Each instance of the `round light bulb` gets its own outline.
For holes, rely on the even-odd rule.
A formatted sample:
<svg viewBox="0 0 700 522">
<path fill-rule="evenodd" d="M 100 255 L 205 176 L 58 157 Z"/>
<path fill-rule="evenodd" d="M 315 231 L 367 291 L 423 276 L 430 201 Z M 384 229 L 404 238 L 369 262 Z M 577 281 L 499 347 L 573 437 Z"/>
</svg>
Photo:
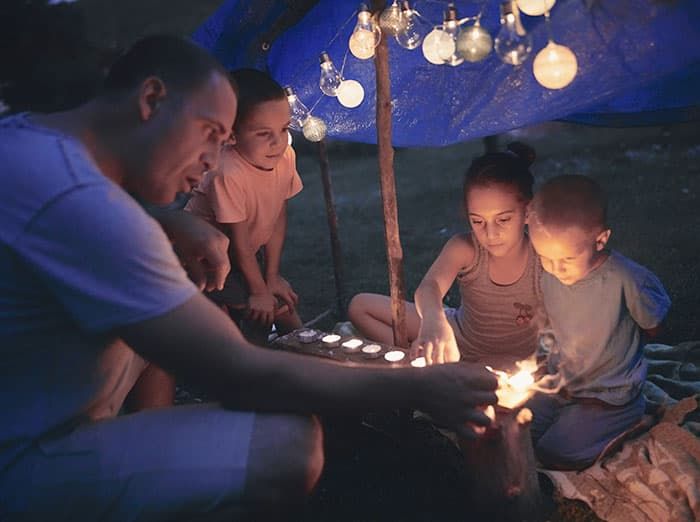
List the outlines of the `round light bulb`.
<svg viewBox="0 0 700 522">
<path fill-rule="evenodd" d="M 560 89 L 570 84 L 576 75 L 577 71 L 577 60 L 575 54 L 567 47 L 550 41 L 536 56 L 533 63 L 533 72 L 536 79 L 541 85 L 549 89 Z"/>
<path fill-rule="evenodd" d="M 379 17 L 379 26 L 393 36 L 396 36 L 397 33 L 402 30 L 404 22 L 403 19 L 400 6 L 398 4 L 397 0 L 394 0 L 391 5 L 384 10 Z"/>
<path fill-rule="evenodd" d="M 479 62 L 488 56 L 493 47 L 493 41 L 488 31 L 487 31 L 477 23 L 476 24 L 461 31 L 457 41 L 457 52 L 464 57 L 464 59 L 470 62 Z"/>
<path fill-rule="evenodd" d="M 365 29 L 357 28 L 359 29 L 354 30 L 349 40 L 349 49 L 352 54 L 359 59 L 368 59 L 374 56 L 376 41 L 375 32 Z"/>
<path fill-rule="evenodd" d="M 327 130 L 326 124 L 319 118 L 310 115 L 304 123 L 302 131 L 305 138 L 312 142 L 318 142 L 325 138 Z"/>
<path fill-rule="evenodd" d="M 553 6 L 557 0 L 516 0 L 517 5 L 520 10 L 521 11 L 530 16 L 539 16 L 550 10 Z"/>
<path fill-rule="evenodd" d="M 456 48 L 455 41 L 451 36 L 440 28 L 438 26 L 425 37 L 422 46 L 422 50 L 425 57 L 429 62 L 437 65 L 444 64 L 454 53 Z"/>
<path fill-rule="evenodd" d="M 337 89 L 337 98 L 341 105 L 348 108 L 354 108 L 361 104 L 364 98 L 364 90 L 361 84 L 355 80 L 344 80 Z"/>
</svg>

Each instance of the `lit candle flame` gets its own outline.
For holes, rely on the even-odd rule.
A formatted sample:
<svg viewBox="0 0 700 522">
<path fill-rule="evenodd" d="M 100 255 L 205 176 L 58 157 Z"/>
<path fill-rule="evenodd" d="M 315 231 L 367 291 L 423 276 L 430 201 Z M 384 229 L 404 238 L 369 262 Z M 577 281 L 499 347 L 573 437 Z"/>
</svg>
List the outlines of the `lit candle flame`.
<svg viewBox="0 0 700 522">
<path fill-rule="evenodd" d="M 534 391 L 533 389 L 534 379 L 533 373 L 537 370 L 536 362 L 531 359 L 516 362 L 518 369 L 517 373 L 512 374 L 486 366 L 486 369 L 495 374 L 498 378 L 498 386 L 496 392 L 498 400 L 498 405 L 510 409 L 516 408 L 528 400 Z"/>
</svg>

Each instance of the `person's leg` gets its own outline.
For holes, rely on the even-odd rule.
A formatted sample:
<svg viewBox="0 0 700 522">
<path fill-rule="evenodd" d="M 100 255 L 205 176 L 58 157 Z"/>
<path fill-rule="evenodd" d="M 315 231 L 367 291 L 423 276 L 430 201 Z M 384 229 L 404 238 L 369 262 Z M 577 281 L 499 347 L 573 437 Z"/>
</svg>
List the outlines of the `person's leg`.
<svg viewBox="0 0 700 522">
<path fill-rule="evenodd" d="M 287 511 L 301 504 L 318 479 L 323 462 L 321 430 L 316 418 L 290 415 L 262 415 L 229 411 L 215 405 L 195 405 L 153 410 L 84 425 L 64 435 L 45 439 L 24 454 L 0 476 L 0 514 L 3 521 L 50 521 L 98 520 L 126 522 L 135 521 L 203 520 L 219 511 L 246 513 L 251 520 L 261 520 L 281 509 Z"/>
<path fill-rule="evenodd" d="M 625 405 L 617 407 L 596 402 L 569 401 L 560 408 L 558 418 L 537 441 L 535 447 L 535 453 L 542 464 L 553 469 L 582 469 L 592 464 L 610 441 L 637 423 L 644 413 L 645 402 L 641 393 L 638 398 Z"/>
<path fill-rule="evenodd" d="M 362 293 L 353 297 L 348 308 L 348 316 L 350 320 L 363 336 L 371 340 L 387 344 L 393 344 L 391 301 L 390 297 L 378 294 Z M 414 304 L 406 301 L 406 320 L 408 340 L 412 342 L 417 337 L 420 324 L 420 320 Z"/>
<path fill-rule="evenodd" d="M 173 406 L 175 395 L 175 378 L 170 374 L 161 368 L 152 364 L 148 364 L 137 380 L 126 399 L 125 404 L 127 411 L 134 412 L 150 409 Z"/>
</svg>

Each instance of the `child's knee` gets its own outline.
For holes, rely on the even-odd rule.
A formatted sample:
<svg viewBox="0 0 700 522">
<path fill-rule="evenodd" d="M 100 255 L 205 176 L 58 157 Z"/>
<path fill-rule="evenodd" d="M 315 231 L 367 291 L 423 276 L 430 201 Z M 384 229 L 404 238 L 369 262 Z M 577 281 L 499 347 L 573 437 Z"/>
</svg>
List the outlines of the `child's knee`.
<svg viewBox="0 0 700 522">
<path fill-rule="evenodd" d="M 369 294 L 361 293 L 354 296 L 351 300 L 348 306 L 348 317 L 352 323 L 356 323 L 361 320 L 366 313 L 367 307 L 367 303 Z"/>
</svg>

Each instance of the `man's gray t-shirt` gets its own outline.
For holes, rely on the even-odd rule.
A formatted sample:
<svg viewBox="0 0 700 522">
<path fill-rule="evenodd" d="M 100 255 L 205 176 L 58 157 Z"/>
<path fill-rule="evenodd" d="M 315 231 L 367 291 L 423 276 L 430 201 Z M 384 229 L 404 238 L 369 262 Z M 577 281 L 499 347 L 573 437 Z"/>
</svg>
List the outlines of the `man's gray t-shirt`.
<svg viewBox="0 0 700 522">
<path fill-rule="evenodd" d="M 49 431 L 61 429 L 85 417 L 96 418 L 111 415 L 144 363 L 112 333 L 114 328 L 156 317 L 178 307 L 198 291 L 188 279 L 160 226 L 121 188 L 105 177 L 97 168 L 83 146 L 73 138 L 33 124 L 26 114 L 0 120 L 0 175 L 4 196 L 0 213 L 0 472 L 19 450 Z"/>
<path fill-rule="evenodd" d="M 659 325 L 670 308 L 670 300 L 659 279 L 644 267 L 613 251 L 604 263 L 580 281 L 570 286 L 562 284 L 552 274 L 543 273 L 542 286 L 544 300 L 551 327 L 555 336 L 560 358 L 559 371 L 564 379 L 566 392 L 573 397 L 593 397 L 614 405 L 621 405 L 630 401 L 638 394 L 645 379 L 647 366 L 642 353 L 639 328 L 650 329 Z"/>
</svg>

